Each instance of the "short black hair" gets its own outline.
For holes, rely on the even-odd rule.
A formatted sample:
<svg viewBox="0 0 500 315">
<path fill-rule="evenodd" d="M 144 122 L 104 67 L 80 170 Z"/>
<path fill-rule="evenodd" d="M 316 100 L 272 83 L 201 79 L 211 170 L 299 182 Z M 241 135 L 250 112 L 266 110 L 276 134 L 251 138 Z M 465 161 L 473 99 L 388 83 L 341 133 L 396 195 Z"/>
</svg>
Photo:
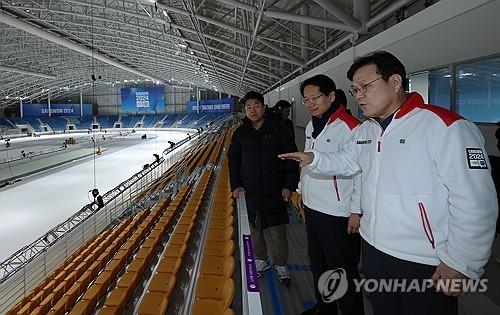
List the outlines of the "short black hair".
<svg viewBox="0 0 500 315">
<path fill-rule="evenodd" d="M 262 94 L 258 92 L 254 91 L 250 91 L 246 93 L 243 99 L 243 104 L 245 105 L 246 102 L 250 99 L 254 99 L 259 100 L 262 105 L 264 106 L 264 98 Z"/>
<path fill-rule="evenodd" d="M 342 89 L 337 89 L 335 92 L 335 98 L 345 107 L 347 107 L 347 97 L 345 93 Z"/>
<path fill-rule="evenodd" d="M 354 74 L 357 70 L 365 66 L 373 64 L 377 65 L 377 73 L 382 76 L 383 80 L 387 82 L 390 76 L 397 74 L 401 76 L 402 80 L 402 89 L 406 89 L 406 71 L 404 66 L 401 61 L 392 54 L 386 51 L 375 51 L 363 56 L 356 59 L 347 72 L 347 78 L 352 82 Z"/>
<path fill-rule="evenodd" d="M 326 95 L 330 94 L 331 92 L 336 90 L 336 86 L 334 81 L 329 77 L 325 75 L 321 74 L 317 75 L 309 78 L 302 82 L 300 89 L 301 95 L 304 96 L 304 90 L 306 86 L 311 85 L 318 86 L 320 91 Z"/>
<path fill-rule="evenodd" d="M 284 100 L 280 100 L 275 104 L 274 109 L 274 110 L 279 111 L 283 109 L 284 108 L 291 108 L 292 106 L 288 101 Z"/>
</svg>

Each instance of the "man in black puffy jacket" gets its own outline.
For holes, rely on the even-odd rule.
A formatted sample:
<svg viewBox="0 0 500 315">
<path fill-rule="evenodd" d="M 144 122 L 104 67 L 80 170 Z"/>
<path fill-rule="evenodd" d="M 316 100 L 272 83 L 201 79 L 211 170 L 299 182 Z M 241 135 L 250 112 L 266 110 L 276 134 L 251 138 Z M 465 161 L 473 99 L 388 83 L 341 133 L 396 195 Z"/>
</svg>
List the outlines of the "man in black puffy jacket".
<svg viewBox="0 0 500 315">
<path fill-rule="evenodd" d="M 245 192 L 248 215 L 251 227 L 252 240 L 258 276 L 271 267 L 268 260 L 266 240 L 270 244 L 273 250 L 272 256 L 275 270 L 281 283 L 289 285 L 291 278 L 287 268 L 288 246 L 286 235 L 286 225 L 289 221 L 286 206 L 291 196 L 291 192 L 296 189 L 299 178 L 298 163 L 289 161 L 280 161 L 277 154 L 296 151 L 296 146 L 289 133 L 275 114 L 266 111 L 262 94 L 255 92 L 249 92 L 245 95 L 244 102 L 245 117 L 242 124 L 233 135 L 231 144 L 228 151 L 231 188 L 233 192 L 233 197 L 237 198 L 240 192 Z"/>
</svg>

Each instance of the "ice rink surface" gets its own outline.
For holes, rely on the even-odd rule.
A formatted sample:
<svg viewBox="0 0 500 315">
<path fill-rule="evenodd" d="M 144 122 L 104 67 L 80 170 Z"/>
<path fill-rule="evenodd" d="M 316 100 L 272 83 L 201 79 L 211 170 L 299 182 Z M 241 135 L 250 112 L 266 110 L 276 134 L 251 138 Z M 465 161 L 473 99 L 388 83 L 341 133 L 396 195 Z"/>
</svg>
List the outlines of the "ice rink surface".
<svg viewBox="0 0 500 315">
<path fill-rule="evenodd" d="M 43 176 L 37 175 L 24 179 L 20 182 L 0 190 L 0 261 L 3 261 L 25 245 L 29 244 L 55 226 L 65 220 L 84 206 L 89 203 L 88 191 L 93 188 L 93 173 L 94 162 L 91 157 L 82 161 L 77 161 L 68 166 L 56 168 L 45 172 Z M 124 147 L 120 147 L 120 138 L 112 142 L 113 149 L 105 152 L 101 155 L 96 157 L 96 186 L 102 194 L 112 189 L 135 173 L 140 171 L 143 165 L 154 161 L 153 153 L 160 153 L 169 146 L 167 141 L 176 142 L 186 137 L 186 132 L 177 131 L 139 132 L 124 137 Z M 49 137 L 60 137 L 56 136 L 44 136 L 35 139 L 31 138 L 30 146 L 37 147 L 37 141 L 45 141 L 55 139 Z M 25 139 L 16 139 L 13 144 L 19 143 L 28 144 Z M 148 140 L 139 140 L 144 133 L 148 134 Z M 127 140 L 137 143 L 129 146 L 125 145 Z M 106 149 L 106 143 L 102 146 Z"/>
</svg>

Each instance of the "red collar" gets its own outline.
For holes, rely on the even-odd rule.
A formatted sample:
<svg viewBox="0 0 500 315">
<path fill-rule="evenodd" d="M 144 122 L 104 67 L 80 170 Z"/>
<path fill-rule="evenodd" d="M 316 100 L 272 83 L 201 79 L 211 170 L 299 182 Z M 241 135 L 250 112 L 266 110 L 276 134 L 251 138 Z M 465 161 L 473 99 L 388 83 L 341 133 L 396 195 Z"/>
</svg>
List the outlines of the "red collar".
<svg viewBox="0 0 500 315">
<path fill-rule="evenodd" d="M 343 121 L 348 127 L 348 128 L 352 130 L 353 129 L 360 124 L 360 121 L 356 118 L 348 113 L 345 109 L 343 105 L 340 105 L 338 109 L 332 114 L 327 122 L 327 126 L 328 125 L 332 123 L 337 119 L 339 119 Z"/>
<path fill-rule="evenodd" d="M 409 93 L 407 98 L 405 102 L 401 107 L 394 117 L 394 119 L 399 119 L 401 118 L 416 108 L 423 108 L 425 104 L 423 99 L 421 95 L 415 92 L 410 92 L 412 93 Z"/>
<path fill-rule="evenodd" d="M 340 105 L 336 111 L 331 115 L 327 122 L 327 126 L 328 125 L 334 122 L 335 120 L 343 115 L 347 114 L 343 106 L 344 105 Z"/>
</svg>

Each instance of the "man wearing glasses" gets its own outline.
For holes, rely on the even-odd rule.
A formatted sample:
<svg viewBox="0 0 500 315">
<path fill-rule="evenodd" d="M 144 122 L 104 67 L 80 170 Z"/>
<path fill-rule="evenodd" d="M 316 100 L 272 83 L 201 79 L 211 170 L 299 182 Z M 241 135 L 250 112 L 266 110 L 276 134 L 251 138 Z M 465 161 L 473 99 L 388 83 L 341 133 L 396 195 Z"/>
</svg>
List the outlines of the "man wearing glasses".
<svg viewBox="0 0 500 315">
<path fill-rule="evenodd" d="M 361 292 L 356 293 L 353 278 L 359 279 L 358 267 L 360 256 L 360 240 L 358 232 L 360 217 L 359 200 L 360 176 L 333 176 L 311 173 L 306 167 L 301 170 L 301 178 L 298 189 L 299 195 L 299 207 L 304 211 L 308 245 L 308 255 L 310 260 L 317 302 L 314 307 L 303 312 L 302 315 L 333 315 L 338 313 L 337 306 L 343 314 L 348 315 L 363 314 L 363 300 Z M 332 152 L 340 150 L 347 142 L 351 140 L 355 129 L 359 125 L 359 121 L 347 113 L 342 103 L 336 97 L 336 86 L 333 80 L 325 75 L 317 75 L 305 80 L 301 85 L 300 90 L 303 97 L 302 102 L 311 114 L 311 121 L 307 124 L 305 134 L 305 150 L 315 149 L 321 152 Z M 331 303 L 325 303 L 321 294 L 318 281 L 323 273 L 338 268 L 344 268 L 350 285 L 346 294 L 340 299 Z"/>
<path fill-rule="evenodd" d="M 458 314 L 458 296 L 464 293 L 464 279 L 479 279 L 490 256 L 498 208 L 497 199 L 484 146 L 484 140 L 477 126 L 452 112 L 442 108 L 425 104 L 418 93 L 405 93 L 406 72 L 402 63 L 389 52 L 379 51 L 357 59 L 346 74 L 352 83 L 351 91 L 368 120 L 356 129 L 352 141 L 341 150 L 333 153 L 323 153 L 313 149 L 308 152 L 284 154 L 281 158 L 297 160 L 312 173 L 332 175 L 351 175 L 360 172 L 362 177 L 360 234 L 362 238 L 362 263 L 366 279 L 407 280 L 406 286 L 370 292 L 369 297 L 372 303 L 374 314 Z M 421 289 L 407 287 L 415 278 Z M 421 282 L 435 285 L 424 287 Z"/>
</svg>

